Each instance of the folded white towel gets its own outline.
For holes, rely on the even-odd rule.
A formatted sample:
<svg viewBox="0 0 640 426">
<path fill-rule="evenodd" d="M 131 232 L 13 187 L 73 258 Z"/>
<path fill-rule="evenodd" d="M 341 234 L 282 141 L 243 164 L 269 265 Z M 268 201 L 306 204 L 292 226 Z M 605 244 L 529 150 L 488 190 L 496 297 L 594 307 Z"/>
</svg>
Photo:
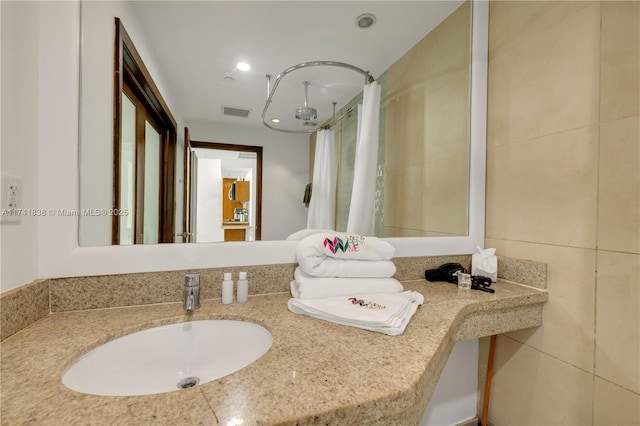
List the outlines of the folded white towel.
<svg viewBox="0 0 640 426">
<path fill-rule="evenodd" d="M 388 243 L 375 237 L 367 237 L 355 234 L 334 232 L 336 233 L 318 233 L 305 238 L 299 242 L 296 252 L 296 259 L 303 271 L 309 275 L 320 277 L 357 277 L 361 278 L 372 277 L 387 278 L 393 276 L 396 270 L 395 265 L 391 262 L 395 249 Z"/>
<path fill-rule="evenodd" d="M 298 247 L 298 251 L 305 257 L 322 256 L 327 256 L 342 259 L 375 260 L 388 260 L 392 258 L 395 250 L 390 244 L 376 237 L 365 236 L 351 233 L 331 232 L 324 232 L 320 233 L 315 233 L 301 240 Z"/>
<path fill-rule="evenodd" d="M 291 292 L 294 297 L 305 299 L 316 299 L 350 295 L 355 294 L 394 293 L 402 292 L 404 289 L 401 283 L 397 280 L 393 278 L 347 278 L 325 277 L 315 277 L 305 274 L 299 266 L 294 273 L 295 280 L 291 282 Z"/>
<path fill-rule="evenodd" d="M 288 307 L 293 312 L 336 323 L 378 332 L 390 335 L 399 335 L 403 333 L 407 325 L 419 306 L 424 302 L 424 297 L 419 293 L 412 290 L 399 293 L 389 293 L 334 297 L 325 299 L 307 300 L 293 298 L 288 301 Z"/>
<path fill-rule="evenodd" d="M 297 260 L 300 266 L 307 274 L 315 277 L 372 278 L 387 278 L 391 277 L 395 274 L 396 270 L 395 264 L 390 260 L 382 261 L 346 260 L 335 259 L 327 257 L 317 262 L 309 262 Z"/>
<path fill-rule="evenodd" d="M 328 233 L 332 232 L 332 230 L 326 229 L 309 229 L 307 228 L 293 233 L 286 237 L 286 240 L 301 240 L 311 235 L 317 234 L 320 233 Z"/>
</svg>

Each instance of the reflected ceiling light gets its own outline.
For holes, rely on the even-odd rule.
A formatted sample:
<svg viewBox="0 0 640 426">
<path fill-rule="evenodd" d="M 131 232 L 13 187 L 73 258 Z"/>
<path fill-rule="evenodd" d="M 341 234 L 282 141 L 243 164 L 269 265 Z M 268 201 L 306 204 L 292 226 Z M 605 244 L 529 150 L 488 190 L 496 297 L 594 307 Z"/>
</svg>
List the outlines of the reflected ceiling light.
<svg viewBox="0 0 640 426">
<path fill-rule="evenodd" d="M 237 64 L 237 69 L 239 69 L 241 71 L 249 71 L 250 69 L 250 65 L 245 62 L 241 62 Z"/>
<path fill-rule="evenodd" d="M 280 119 L 276 118 L 274 118 L 270 120 L 274 123 L 279 123 L 280 121 Z"/>
<path fill-rule="evenodd" d="M 357 26 L 364 29 L 365 28 L 371 27 L 376 21 L 376 16 L 370 13 L 367 13 L 360 15 L 357 17 L 355 22 Z"/>
</svg>

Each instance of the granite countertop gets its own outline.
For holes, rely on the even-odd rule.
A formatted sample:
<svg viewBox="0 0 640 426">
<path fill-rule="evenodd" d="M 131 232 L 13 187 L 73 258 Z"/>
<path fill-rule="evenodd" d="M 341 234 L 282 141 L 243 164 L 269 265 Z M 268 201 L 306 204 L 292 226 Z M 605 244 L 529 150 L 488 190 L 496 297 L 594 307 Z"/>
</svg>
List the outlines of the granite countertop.
<svg viewBox="0 0 640 426">
<path fill-rule="evenodd" d="M 405 288 L 421 292 L 426 298 L 402 336 L 390 336 L 335 324 L 291 313 L 285 304 L 291 295 L 285 293 L 251 296 L 246 304 L 221 305 L 220 299 L 204 300 L 195 315 L 186 316 L 179 303 L 71 312 L 51 314 L 2 342 L 1 347 L 1 384 L 0 417 L 3 424 L 71 425 L 76 424 L 212 424 L 235 425 L 302 424 L 417 424 L 426 406 L 455 341 L 542 324 L 542 306 L 547 300 L 547 292 L 505 281 L 494 283 L 495 294 L 459 289 L 450 283 L 429 283 L 423 280 L 403 283 Z M 148 396 L 110 397 L 81 394 L 63 387 L 60 377 L 79 356 L 99 345 L 122 335 L 154 326 L 199 319 L 240 319 L 257 323 L 267 328 L 273 335 L 273 346 L 265 355 L 249 366 L 223 378 L 188 389 Z"/>
</svg>

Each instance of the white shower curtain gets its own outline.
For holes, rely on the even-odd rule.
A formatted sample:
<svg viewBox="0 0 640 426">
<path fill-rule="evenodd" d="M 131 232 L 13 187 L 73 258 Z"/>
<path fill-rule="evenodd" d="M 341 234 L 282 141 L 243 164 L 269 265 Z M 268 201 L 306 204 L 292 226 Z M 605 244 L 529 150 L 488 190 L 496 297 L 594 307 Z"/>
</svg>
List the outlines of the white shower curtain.
<svg viewBox="0 0 640 426">
<path fill-rule="evenodd" d="M 352 193 L 347 226 L 347 231 L 364 235 L 375 235 L 375 195 L 379 132 L 379 122 L 381 89 L 376 81 L 364 87 L 363 95 L 362 114 L 358 121 L 358 133 L 354 166 L 354 175 Z"/>
<path fill-rule="evenodd" d="M 333 130 L 321 130 L 317 132 L 311 197 L 309 208 L 307 224 L 307 228 L 312 229 L 335 229 L 335 206 L 336 184 L 336 167 L 334 141 L 334 134 Z"/>
</svg>

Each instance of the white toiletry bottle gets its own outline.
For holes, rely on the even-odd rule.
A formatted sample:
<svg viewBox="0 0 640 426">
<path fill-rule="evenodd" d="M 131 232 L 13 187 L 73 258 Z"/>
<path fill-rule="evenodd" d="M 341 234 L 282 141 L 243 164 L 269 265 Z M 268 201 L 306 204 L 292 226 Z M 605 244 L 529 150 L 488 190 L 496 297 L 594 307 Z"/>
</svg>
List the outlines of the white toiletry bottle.
<svg viewBox="0 0 640 426">
<path fill-rule="evenodd" d="M 224 273 L 224 279 L 222 283 L 222 304 L 231 304 L 233 301 L 233 288 L 232 273 Z"/>
<path fill-rule="evenodd" d="M 239 272 L 239 279 L 237 283 L 237 299 L 238 303 L 246 303 L 248 300 L 248 287 L 247 272 Z"/>
</svg>

